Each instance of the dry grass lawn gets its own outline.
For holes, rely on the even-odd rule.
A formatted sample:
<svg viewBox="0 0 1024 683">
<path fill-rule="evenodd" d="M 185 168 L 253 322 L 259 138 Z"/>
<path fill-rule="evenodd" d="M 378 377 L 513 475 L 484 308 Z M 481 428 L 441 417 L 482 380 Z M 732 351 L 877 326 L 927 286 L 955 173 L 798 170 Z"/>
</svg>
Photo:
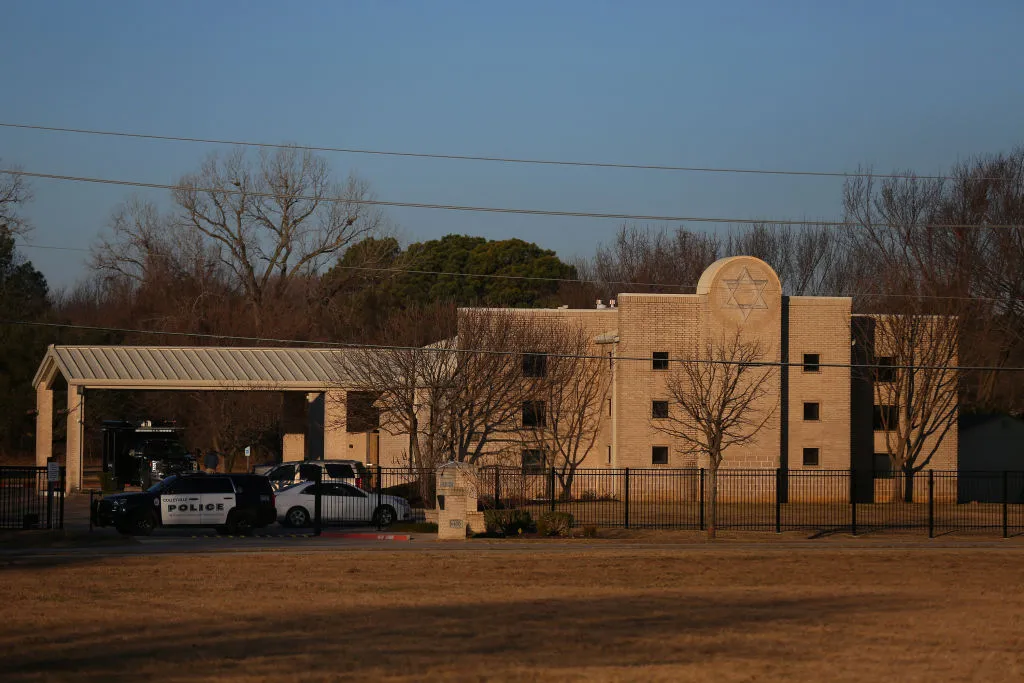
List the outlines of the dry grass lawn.
<svg viewBox="0 0 1024 683">
<path fill-rule="evenodd" d="M 141 557 L 44 565 L 0 565 L 0 677 L 4 680 L 140 681 L 501 680 L 826 681 L 1024 681 L 1024 552 L 1018 549 L 908 550 L 822 548 L 743 550 L 686 548 L 670 551 L 638 547 L 555 552 L 357 551 Z"/>
</svg>

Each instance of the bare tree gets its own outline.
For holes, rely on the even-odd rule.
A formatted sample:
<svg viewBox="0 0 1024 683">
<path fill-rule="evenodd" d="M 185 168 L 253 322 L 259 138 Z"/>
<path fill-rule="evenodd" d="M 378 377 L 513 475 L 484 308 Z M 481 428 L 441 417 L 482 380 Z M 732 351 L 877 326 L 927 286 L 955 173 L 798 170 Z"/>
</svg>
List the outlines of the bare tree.
<svg viewBox="0 0 1024 683">
<path fill-rule="evenodd" d="M 720 244 L 716 238 L 707 234 L 691 232 L 681 225 L 675 232 L 646 229 L 635 226 L 622 226 L 611 246 L 599 245 L 592 268 L 582 269 L 601 283 L 606 295 L 612 298 L 621 292 L 674 293 L 692 293 L 700 276 L 707 267 L 718 258 Z"/>
<path fill-rule="evenodd" d="M 716 536 L 717 475 L 728 448 L 754 442 L 758 434 L 774 413 L 777 403 L 777 385 L 773 382 L 776 366 L 766 363 L 765 350 L 758 341 L 745 341 L 738 332 L 731 337 L 709 341 L 702 355 L 679 361 L 670 373 L 667 384 L 670 401 L 669 417 L 653 423 L 656 429 L 681 441 L 685 452 L 701 454 L 707 458 L 709 470 L 709 494 L 706 500 L 707 535 L 710 539 Z"/>
<path fill-rule="evenodd" d="M 880 315 L 869 318 L 873 324 L 867 326 L 872 338 L 857 341 L 871 344 L 875 350 L 876 367 L 872 367 L 874 399 L 892 470 L 902 474 L 903 490 L 894 489 L 894 498 L 913 503 L 914 475 L 927 467 L 941 447 L 945 438 L 957 423 L 958 415 L 960 373 L 956 370 L 960 333 L 959 317 L 947 315 Z"/>
<path fill-rule="evenodd" d="M 0 231 L 15 235 L 24 235 L 30 228 L 28 221 L 20 213 L 20 209 L 32 199 L 32 191 L 22 175 L 7 173 L 0 173 Z"/>
<path fill-rule="evenodd" d="M 797 296 L 814 295 L 837 295 L 843 261 L 842 245 L 834 230 L 824 225 L 809 225 L 797 227 L 784 224 L 758 223 L 731 233 L 724 247 L 725 255 L 746 255 L 758 257 L 771 265 L 778 275 L 786 293 Z"/>
<path fill-rule="evenodd" d="M 595 350 L 591 336 L 582 326 L 553 321 L 549 327 L 547 340 L 542 352 L 523 356 L 524 382 L 530 383 L 525 393 L 533 403 L 532 424 L 525 429 L 527 442 L 541 451 L 557 476 L 565 499 L 570 499 L 573 479 L 577 470 L 593 449 L 601 428 L 603 412 L 609 389 L 611 374 L 607 361 Z"/>
</svg>

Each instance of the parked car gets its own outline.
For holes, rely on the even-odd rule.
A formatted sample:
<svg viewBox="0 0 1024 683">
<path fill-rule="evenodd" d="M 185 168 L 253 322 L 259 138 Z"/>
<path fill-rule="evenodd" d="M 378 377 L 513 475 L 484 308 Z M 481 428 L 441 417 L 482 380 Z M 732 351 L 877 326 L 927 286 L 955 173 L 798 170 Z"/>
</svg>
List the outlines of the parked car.
<svg viewBox="0 0 1024 683">
<path fill-rule="evenodd" d="M 319 485 L 321 498 L 321 519 L 326 523 L 370 523 L 383 527 L 389 526 L 397 520 L 407 521 L 412 519 L 412 508 L 405 499 L 395 496 L 379 495 L 342 482 L 304 482 L 276 492 L 276 506 L 278 519 L 284 526 L 305 527 L 310 525 L 315 511 L 315 495 Z"/>
<path fill-rule="evenodd" d="M 249 474 L 210 474 L 196 473 L 170 476 L 145 491 L 110 495 L 96 502 L 91 512 L 93 523 L 98 526 L 113 526 L 123 534 L 149 535 L 155 528 L 162 526 L 212 527 L 220 533 L 246 534 L 257 528 L 271 524 L 277 517 L 273 490 L 267 477 Z"/>
<path fill-rule="evenodd" d="M 284 462 L 269 469 L 265 474 L 270 480 L 275 490 L 280 490 L 297 483 L 315 481 L 318 469 L 321 474 L 322 481 L 345 482 L 353 485 L 358 488 L 368 486 L 371 479 L 371 475 L 365 464 L 355 460 L 313 460 L 311 461 L 296 461 Z"/>
</svg>

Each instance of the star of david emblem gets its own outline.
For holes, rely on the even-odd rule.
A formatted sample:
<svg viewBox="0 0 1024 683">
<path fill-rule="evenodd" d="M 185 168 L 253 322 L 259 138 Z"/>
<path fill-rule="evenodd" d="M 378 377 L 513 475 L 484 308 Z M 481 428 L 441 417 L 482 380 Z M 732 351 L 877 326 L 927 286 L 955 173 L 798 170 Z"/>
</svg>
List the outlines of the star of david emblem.
<svg viewBox="0 0 1024 683">
<path fill-rule="evenodd" d="M 768 309 L 762 295 L 768 283 L 768 279 L 754 279 L 750 274 L 747 268 L 744 268 L 738 278 L 722 280 L 729 292 L 729 297 L 723 306 L 724 308 L 737 309 L 741 312 L 744 322 L 753 310 Z"/>
</svg>

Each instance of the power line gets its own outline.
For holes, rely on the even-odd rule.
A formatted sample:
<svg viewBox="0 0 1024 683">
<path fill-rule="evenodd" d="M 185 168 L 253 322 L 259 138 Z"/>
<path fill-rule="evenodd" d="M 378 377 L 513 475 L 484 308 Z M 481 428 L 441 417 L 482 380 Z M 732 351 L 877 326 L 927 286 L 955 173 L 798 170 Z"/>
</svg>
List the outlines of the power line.
<svg viewBox="0 0 1024 683">
<path fill-rule="evenodd" d="M 413 346 L 296 340 L 295 339 L 154 330 L 6 319 L 0 319 L 0 325 L 12 325 L 137 334 L 157 336 L 169 336 L 236 341 L 255 343 L 295 344 L 342 350 L 393 351 L 518 356 L 537 356 L 537 351 L 496 350 L 490 349 L 454 348 L 436 345 L 426 346 Z M 879 368 L 924 371 L 938 370 L 959 372 L 968 371 L 1024 371 L 1024 367 L 928 365 L 862 364 L 818 362 L 817 367 L 848 369 L 866 369 Z M 804 367 L 805 363 L 788 361 L 754 361 L 692 358 L 688 359 L 669 357 L 668 363 L 694 363 L 708 365 L 737 365 L 763 367 Z M 560 353 L 543 354 L 550 358 L 607 360 L 652 363 L 651 357 Z M 181 347 L 186 348 L 205 348 L 201 347 Z"/>
<path fill-rule="evenodd" d="M 679 172 L 826 177 L 853 178 L 863 177 L 878 178 L 936 180 L 957 180 L 956 176 L 940 175 L 884 174 L 864 172 L 838 172 L 687 166 L 608 162 L 595 162 L 436 153 L 427 153 L 336 147 L 290 144 L 277 144 L 261 142 L 138 133 L 0 122 L 0 127 L 17 129 L 151 140 L 226 145 L 260 148 L 281 149 L 411 158 L 453 160 L 517 164 Z M 976 177 L 967 180 L 997 180 L 1000 178 Z"/>
<path fill-rule="evenodd" d="M 396 267 L 368 266 L 345 266 L 337 263 L 332 269 L 362 272 L 402 273 L 407 274 L 450 277 L 459 277 L 521 281 L 538 281 L 570 284 L 613 285 L 625 285 L 641 287 L 676 288 L 696 291 L 697 286 L 673 283 L 551 277 L 427 270 Z M 845 291 L 822 296 L 865 297 L 961 301 L 976 301 L 980 303 L 1011 303 L 1024 302 L 1024 298 L 912 294 Z M 86 247 L 69 247 L 28 243 L 19 243 L 17 247 L 50 250 L 60 250 L 84 252 L 92 252 Z M 778 289 L 765 291 L 779 293 Z M 646 292 L 622 292 L 642 294 Z"/>
<path fill-rule="evenodd" d="M 388 207 L 429 209 L 470 212 L 629 220 L 660 222 L 767 225 L 778 226 L 810 226 L 826 228 L 862 227 L 863 223 L 852 221 L 773 220 L 742 218 L 729 218 L 567 211 L 505 207 L 492 207 L 362 199 L 263 192 L 224 188 L 213 188 L 91 177 L 31 172 L 14 169 L 0 169 L 0 173 L 41 179 L 136 187 L 150 189 L 177 190 L 271 198 Z M 931 228 L 966 229 L 984 227 L 992 229 L 1016 229 L 1024 226 L 1020 225 L 935 224 L 929 223 L 920 227 Z M 874 223 L 881 227 L 908 227 L 902 224 L 887 223 Z"/>
</svg>

